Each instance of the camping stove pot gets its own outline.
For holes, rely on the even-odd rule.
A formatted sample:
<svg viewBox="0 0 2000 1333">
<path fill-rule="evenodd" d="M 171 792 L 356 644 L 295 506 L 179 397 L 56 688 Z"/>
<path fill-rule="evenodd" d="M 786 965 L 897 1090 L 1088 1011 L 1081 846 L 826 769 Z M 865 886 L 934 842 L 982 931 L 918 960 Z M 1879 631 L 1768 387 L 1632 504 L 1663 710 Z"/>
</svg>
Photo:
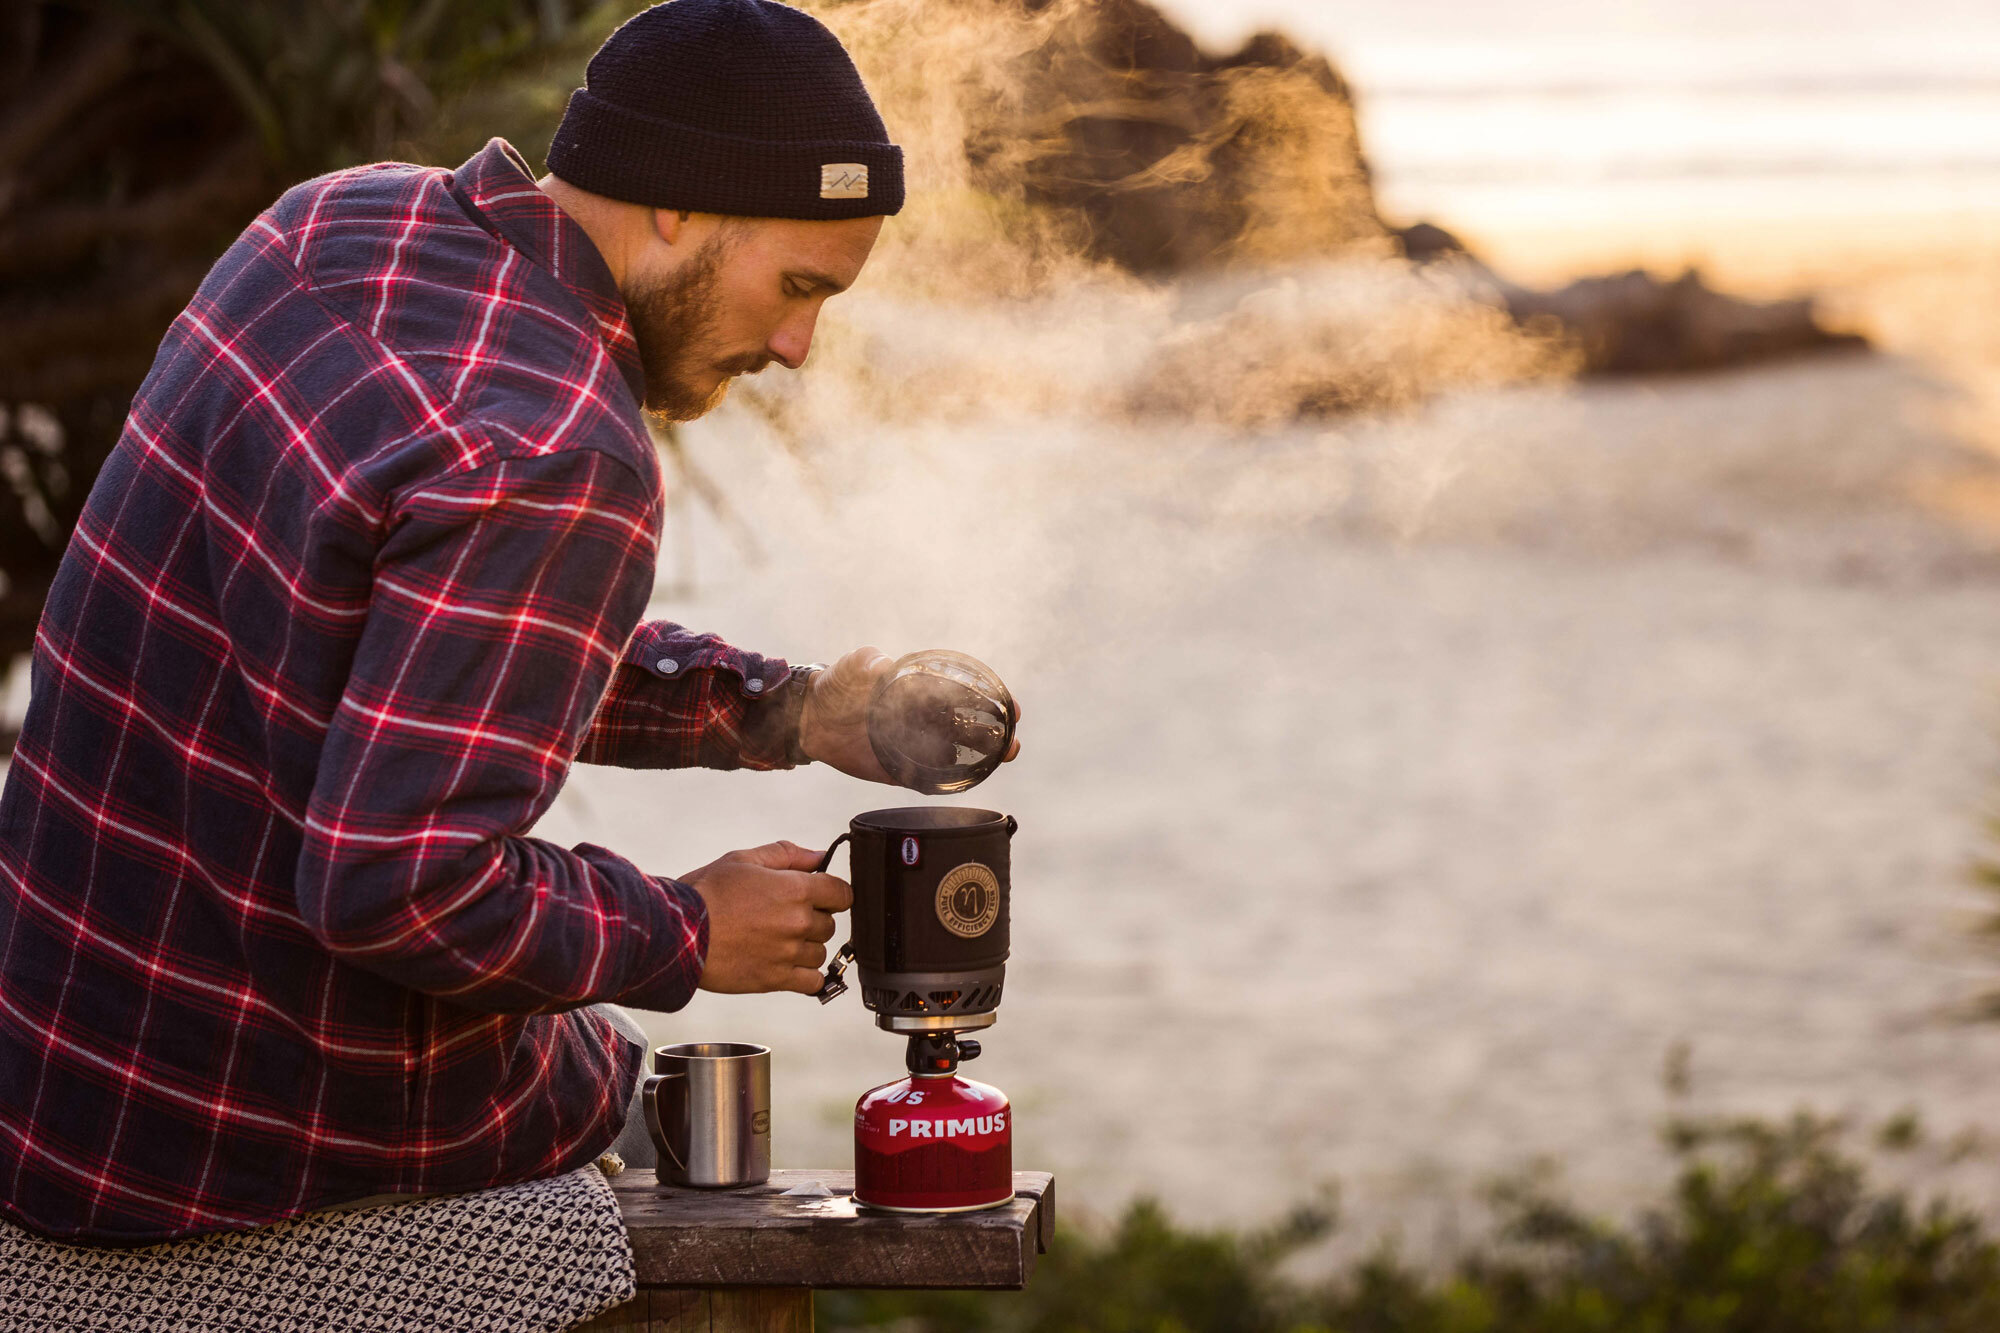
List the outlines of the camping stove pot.
<svg viewBox="0 0 2000 1333">
<path fill-rule="evenodd" d="M 986 1027 L 995 1021 L 1009 952 L 1009 848 L 1017 821 L 994 811 L 952 807 L 917 807 L 872 811 L 855 817 L 839 841 L 851 841 L 852 938 L 830 966 L 820 1000 L 829 1001 L 847 988 L 841 978 L 850 958 L 858 964 L 862 1001 L 885 1030 L 903 1033 L 948 1033 Z"/>
<path fill-rule="evenodd" d="M 1001 1207 L 1013 1199 L 1010 1105 L 996 1088 L 957 1076 L 958 1061 L 978 1056 L 978 1043 L 945 1034 L 911 1036 L 907 1061 L 911 1076 L 871 1090 L 858 1100 L 855 1112 L 855 1202 L 867 1208 L 904 1212 L 956 1212 Z"/>
</svg>

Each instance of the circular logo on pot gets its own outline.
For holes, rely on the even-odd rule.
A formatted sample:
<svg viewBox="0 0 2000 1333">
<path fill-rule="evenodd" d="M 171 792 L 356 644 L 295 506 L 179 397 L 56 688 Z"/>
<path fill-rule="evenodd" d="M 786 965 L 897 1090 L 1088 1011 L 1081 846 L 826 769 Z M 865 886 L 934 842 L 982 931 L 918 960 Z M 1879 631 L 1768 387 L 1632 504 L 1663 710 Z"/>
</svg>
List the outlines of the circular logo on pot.
<svg viewBox="0 0 2000 1333">
<path fill-rule="evenodd" d="M 936 898 L 936 912 L 941 923 L 952 933 L 965 938 L 975 938 L 987 932 L 996 921 L 1000 903 L 999 885 L 993 872 L 983 864 L 971 862 L 956 866 L 940 880 Z"/>
</svg>

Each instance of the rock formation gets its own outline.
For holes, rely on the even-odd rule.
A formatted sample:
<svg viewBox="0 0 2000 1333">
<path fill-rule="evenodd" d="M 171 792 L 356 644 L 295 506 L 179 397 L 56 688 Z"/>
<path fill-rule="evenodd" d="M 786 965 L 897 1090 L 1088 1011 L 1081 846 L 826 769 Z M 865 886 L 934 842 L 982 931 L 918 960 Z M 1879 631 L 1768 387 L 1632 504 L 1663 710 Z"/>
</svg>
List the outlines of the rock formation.
<svg viewBox="0 0 2000 1333">
<path fill-rule="evenodd" d="M 1231 55 L 1212 56 L 1145 0 L 1029 0 L 1047 22 L 1047 38 L 1018 63 L 1025 92 L 1018 106 L 978 127 L 968 145 L 979 185 L 1077 216 L 1091 253 L 1140 274 L 1178 273 L 1241 260 L 1282 259 L 1386 241 L 1356 129 L 1351 91 L 1330 64 L 1275 33 L 1259 34 Z"/>
<path fill-rule="evenodd" d="M 1211 55 L 1146 0 L 1025 0 L 1048 21 L 1048 37 L 1019 62 L 1027 92 L 1021 107 L 979 125 L 967 146 L 983 186 L 1071 216 L 1089 253 L 1139 274 L 1176 274 L 1216 267 L 1290 261 L 1366 248 L 1464 275 L 1469 292 L 1499 302 L 1522 326 L 1558 327 L 1579 345 L 1585 373 L 1621 374 L 1710 369 L 1821 348 L 1863 344 L 1820 325 L 1810 300 L 1756 303 L 1713 291 L 1693 271 L 1667 281 L 1639 271 L 1585 278 L 1552 292 L 1523 287 L 1494 274 L 1443 228 L 1427 223 L 1391 230 L 1378 215 L 1349 87 L 1330 63 L 1272 32 L 1254 36 L 1233 54 Z"/>
</svg>

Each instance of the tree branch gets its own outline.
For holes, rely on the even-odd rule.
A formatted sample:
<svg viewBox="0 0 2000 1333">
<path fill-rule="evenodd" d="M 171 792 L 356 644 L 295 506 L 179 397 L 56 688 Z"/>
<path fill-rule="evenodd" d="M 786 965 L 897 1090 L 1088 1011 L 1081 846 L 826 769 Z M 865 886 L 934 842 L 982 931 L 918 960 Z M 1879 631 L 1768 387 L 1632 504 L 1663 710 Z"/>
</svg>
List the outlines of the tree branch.
<svg viewBox="0 0 2000 1333">
<path fill-rule="evenodd" d="M 184 262 L 156 274 L 150 281 L 135 285 L 117 275 L 68 294 L 61 303 L 0 305 L 0 367 L 24 375 L 36 364 L 70 355 L 100 353 L 124 343 L 152 343 L 197 287 L 209 264 Z M 40 394 L 26 392 L 8 395 L 39 402 Z"/>
<path fill-rule="evenodd" d="M 213 226 L 217 220 L 246 210 L 266 194 L 261 151 L 247 135 L 234 142 L 194 181 L 179 188 L 159 190 L 138 201 L 120 205 L 62 204 L 36 210 L 0 226 L 0 277 L 58 268 L 77 259 L 102 241 L 123 239 L 166 240 Z"/>
<path fill-rule="evenodd" d="M 147 374 L 155 357 L 154 344 L 148 341 L 144 348 L 109 356 L 102 350 L 48 360 L 29 370 L 0 360 L 0 399 L 56 405 L 90 394 L 114 392 L 128 399 Z"/>
<path fill-rule="evenodd" d="M 108 92 L 132 69 L 135 31 L 125 20 L 106 14 L 89 40 L 38 98 L 12 112 L 0 127 L 0 178 L 13 173 L 87 104 Z"/>
</svg>

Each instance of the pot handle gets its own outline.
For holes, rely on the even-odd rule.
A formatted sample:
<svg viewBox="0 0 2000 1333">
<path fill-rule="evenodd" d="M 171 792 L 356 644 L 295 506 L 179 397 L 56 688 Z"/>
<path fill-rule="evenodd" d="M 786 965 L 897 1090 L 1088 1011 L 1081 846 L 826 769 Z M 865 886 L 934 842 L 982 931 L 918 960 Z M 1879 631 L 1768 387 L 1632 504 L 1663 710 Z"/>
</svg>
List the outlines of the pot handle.
<svg viewBox="0 0 2000 1333">
<path fill-rule="evenodd" d="M 844 993 L 849 988 L 842 977 L 856 956 L 851 936 L 849 941 L 841 946 L 828 964 L 822 986 L 814 995 L 823 1006 Z M 851 841 L 851 833 L 843 832 L 831 843 L 813 873 L 826 873 L 836 851 L 842 843 Z"/>
<path fill-rule="evenodd" d="M 1005 817 L 1005 824 L 1009 840 L 1018 831 L 1018 821 L 1014 816 L 1009 815 Z"/>
<path fill-rule="evenodd" d="M 829 868 L 834 855 L 838 848 L 851 840 L 851 832 L 844 832 L 833 840 L 814 869 L 813 873 L 825 873 Z"/>
</svg>

